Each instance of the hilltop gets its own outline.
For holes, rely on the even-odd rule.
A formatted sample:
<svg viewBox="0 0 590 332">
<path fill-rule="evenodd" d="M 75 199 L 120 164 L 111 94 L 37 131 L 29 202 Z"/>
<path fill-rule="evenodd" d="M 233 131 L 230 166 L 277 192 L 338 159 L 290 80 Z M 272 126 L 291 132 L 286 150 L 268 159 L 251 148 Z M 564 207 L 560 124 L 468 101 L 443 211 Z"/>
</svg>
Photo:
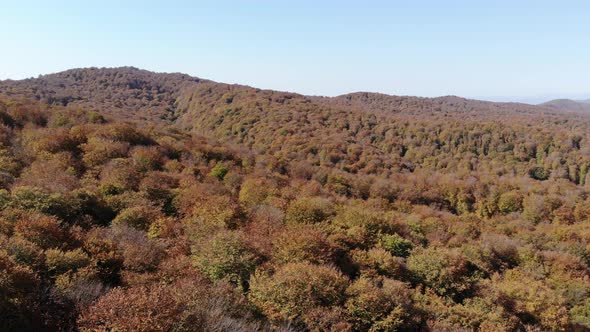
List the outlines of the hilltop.
<svg viewBox="0 0 590 332">
<path fill-rule="evenodd" d="M 124 111 L 124 118 L 149 120 L 149 121 L 168 120 L 172 121 L 187 111 L 186 104 L 195 92 L 199 93 L 199 98 L 214 102 L 225 94 L 235 94 L 251 100 L 270 98 L 272 102 L 288 99 L 295 103 L 299 102 L 358 110 L 405 113 L 411 115 L 438 113 L 465 116 L 461 113 L 475 113 L 479 116 L 518 113 L 536 113 L 545 112 L 556 108 L 550 105 L 536 106 L 514 103 L 497 103 L 466 99 L 454 96 L 431 98 L 404 96 L 394 96 L 376 93 L 360 92 L 334 97 L 324 97 L 306 96 L 294 93 L 258 89 L 245 86 L 219 83 L 178 73 L 157 73 L 130 67 L 118 68 L 90 68 L 74 69 L 29 79 L 0 81 L 0 95 L 35 99 L 52 105 L 75 106 L 96 109 L 118 116 L 114 111 Z"/>
<path fill-rule="evenodd" d="M 586 112 L 590 112 L 590 100 L 585 100 L 577 101 L 569 99 L 557 99 L 541 104 L 542 107 L 544 107 L 560 111 L 565 111 Z"/>
</svg>

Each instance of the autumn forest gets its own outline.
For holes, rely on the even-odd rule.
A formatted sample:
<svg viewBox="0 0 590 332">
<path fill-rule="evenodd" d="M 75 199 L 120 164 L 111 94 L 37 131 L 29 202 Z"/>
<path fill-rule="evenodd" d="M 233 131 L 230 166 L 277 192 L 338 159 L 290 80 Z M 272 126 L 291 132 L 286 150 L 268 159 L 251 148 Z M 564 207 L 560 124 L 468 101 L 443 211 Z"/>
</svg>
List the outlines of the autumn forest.
<svg viewBox="0 0 590 332">
<path fill-rule="evenodd" d="M 335 97 L 308 96 L 219 83 L 182 74 L 163 74 L 127 67 L 76 69 L 19 81 L 0 81 L 0 331 L 490 331 L 590 331 L 590 112 L 539 105 L 485 102 L 452 96 L 433 98 L 403 97 L 361 92 Z"/>
</svg>

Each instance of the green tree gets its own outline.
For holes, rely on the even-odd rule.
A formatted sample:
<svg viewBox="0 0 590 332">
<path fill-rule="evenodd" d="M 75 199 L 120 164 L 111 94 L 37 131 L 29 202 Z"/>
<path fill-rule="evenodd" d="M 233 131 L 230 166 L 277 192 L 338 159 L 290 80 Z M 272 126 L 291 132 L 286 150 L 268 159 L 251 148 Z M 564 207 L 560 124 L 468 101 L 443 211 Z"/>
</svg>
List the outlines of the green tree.
<svg viewBox="0 0 590 332">
<path fill-rule="evenodd" d="M 214 177 L 215 177 L 221 181 L 221 179 L 222 181 L 229 171 L 229 170 L 224 164 L 220 163 L 219 163 L 211 170 L 210 175 Z"/>
<path fill-rule="evenodd" d="M 244 290 L 248 290 L 248 282 L 250 277 L 258 263 L 259 257 L 245 244 L 242 233 L 235 231 L 221 230 L 203 243 L 200 243 L 193 247 L 193 253 L 192 255 L 194 264 L 211 279 L 216 281 L 225 280 L 237 285 L 240 285 Z"/>
</svg>

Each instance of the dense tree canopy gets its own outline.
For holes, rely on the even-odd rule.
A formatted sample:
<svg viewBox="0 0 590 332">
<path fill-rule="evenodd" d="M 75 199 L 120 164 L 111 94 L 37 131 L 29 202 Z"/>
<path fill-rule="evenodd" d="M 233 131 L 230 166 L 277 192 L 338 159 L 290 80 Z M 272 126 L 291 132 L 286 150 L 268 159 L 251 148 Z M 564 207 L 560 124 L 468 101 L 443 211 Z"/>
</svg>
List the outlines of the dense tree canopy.
<svg viewBox="0 0 590 332">
<path fill-rule="evenodd" d="M 41 79 L 0 83 L 0 254 L 0 330 L 39 331 L 454 331 L 566 331 L 590 329 L 590 116 L 524 105 L 477 102 L 454 97 L 426 99 L 360 93 L 334 98 L 312 97 L 207 82 L 179 74 L 161 75 L 131 69 L 74 70 Z"/>
</svg>

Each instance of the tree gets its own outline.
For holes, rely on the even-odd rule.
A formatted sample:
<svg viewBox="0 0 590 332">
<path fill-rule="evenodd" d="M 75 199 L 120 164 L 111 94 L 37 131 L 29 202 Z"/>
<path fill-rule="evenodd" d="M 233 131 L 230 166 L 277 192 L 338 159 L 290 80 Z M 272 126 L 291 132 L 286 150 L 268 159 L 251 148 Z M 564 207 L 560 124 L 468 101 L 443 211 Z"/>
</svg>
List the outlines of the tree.
<svg viewBox="0 0 590 332">
<path fill-rule="evenodd" d="M 257 271 L 251 280 L 249 298 L 268 318 L 274 321 L 295 320 L 299 319 L 305 314 L 318 307 L 328 307 L 341 304 L 344 299 L 344 293 L 348 285 L 348 280 L 338 271 L 332 267 L 321 265 L 316 265 L 306 262 L 300 263 L 290 263 L 278 268 L 274 274 L 263 271 Z"/>
<path fill-rule="evenodd" d="M 211 279 L 215 281 L 224 280 L 234 284 L 239 285 L 247 291 L 250 274 L 253 273 L 258 261 L 257 255 L 246 245 L 240 232 L 221 230 L 203 243 L 194 246 L 192 255 L 195 266 Z"/>
<path fill-rule="evenodd" d="M 63 251 L 59 249 L 49 249 L 45 251 L 46 260 L 46 264 L 49 272 L 56 276 L 70 271 L 74 272 L 90 264 L 90 259 L 86 253 L 79 248 L 71 251 Z"/>
<path fill-rule="evenodd" d="M 113 225 L 124 225 L 145 231 L 148 230 L 150 225 L 159 218 L 160 212 L 155 208 L 147 206 L 135 206 L 124 209 L 120 212 L 112 222 Z"/>
<path fill-rule="evenodd" d="M 408 285 L 396 280 L 384 278 L 372 279 L 361 276 L 346 291 L 348 298 L 345 304 L 345 307 L 354 327 L 354 331 L 393 331 L 402 329 L 404 327 L 408 328 L 411 317 L 411 296 Z"/>
<path fill-rule="evenodd" d="M 310 198 L 301 198 L 291 203 L 286 212 L 286 222 L 303 223 L 307 224 L 318 223 L 329 217 L 332 213 L 332 205 L 328 200 L 318 197 L 314 197 Z"/>
<path fill-rule="evenodd" d="M 422 283 L 431 288 L 439 295 L 448 296 L 454 299 L 460 299 L 469 295 L 472 291 L 476 280 L 474 275 L 475 267 L 471 264 L 457 251 L 443 248 L 429 247 L 430 248 L 416 250 L 408 257 L 407 266 L 410 272 L 414 274 Z"/>
<path fill-rule="evenodd" d="M 507 214 L 520 211 L 522 208 L 522 203 L 523 199 L 521 195 L 515 191 L 512 191 L 501 194 L 499 198 L 498 203 L 498 208 L 501 213 Z"/>
<path fill-rule="evenodd" d="M 294 224 L 289 226 L 280 234 L 274 240 L 272 253 L 273 259 L 276 263 L 281 264 L 292 262 L 301 262 L 306 261 L 317 264 L 328 264 L 334 261 L 335 248 L 332 247 L 324 233 L 318 228 L 311 225 L 306 225 Z"/>
<path fill-rule="evenodd" d="M 353 262 L 356 268 L 363 275 L 374 277 L 381 276 L 385 276 L 398 279 L 407 278 L 407 272 L 403 260 L 399 257 L 395 257 L 389 252 L 382 248 L 373 248 L 366 251 L 362 250 L 353 250 L 350 254 Z"/>
<path fill-rule="evenodd" d="M 0 329 L 8 331 L 17 330 L 34 330 L 40 327 L 37 314 L 34 309 L 34 296 L 40 283 L 39 277 L 28 267 L 16 263 L 8 254 L 5 250 L 0 249 L 0 315 L 4 318 L 0 320 Z"/>
<path fill-rule="evenodd" d="M 568 311 L 565 305 L 563 297 L 559 293 L 552 289 L 541 280 L 536 280 L 517 269 L 508 271 L 500 280 L 495 280 L 495 284 L 502 296 L 504 300 L 503 304 L 506 306 L 522 319 L 525 324 L 539 322 L 542 328 L 552 331 L 558 331 L 567 330 L 570 319 Z"/>
<path fill-rule="evenodd" d="M 218 163 L 211 171 L 210 175 L 220 180 L 223 180 L 226 175 L 229 171 L 229 170 L 224 164 L 220 163 Z"/>
<path fill-rule="evenodd" d="M 61 227 L 61 223 L 54 217 L 38 214 L 27 214 L 22 216 L 20 220 L 14 225 L 14 232 L 16 236 L 19 236 L 44 249 L 57 248 L 62 248 L 66 246 L 69 239 L 68 232 Z"/>
<path fill-rule="evenodd" d="M 408 257 L 413 247 L 413 243 L 394 233 L 395 234 L 386 234 L 381 237 L 380 242 L 380 246 L 391 253 L 392 255 L 400 257 Z"/>
<path fill-rule="evenodd" d="M 112 290 L 83 312 L 78 319 L 78 325 L 82 331 L 170 331 L 180 317 L 182 306 L 174 298 L 172 289 L 161 285 L 155 285 L 150 287 L 137 287 L 128 289 L 116 288 Z"/>
</svg>

